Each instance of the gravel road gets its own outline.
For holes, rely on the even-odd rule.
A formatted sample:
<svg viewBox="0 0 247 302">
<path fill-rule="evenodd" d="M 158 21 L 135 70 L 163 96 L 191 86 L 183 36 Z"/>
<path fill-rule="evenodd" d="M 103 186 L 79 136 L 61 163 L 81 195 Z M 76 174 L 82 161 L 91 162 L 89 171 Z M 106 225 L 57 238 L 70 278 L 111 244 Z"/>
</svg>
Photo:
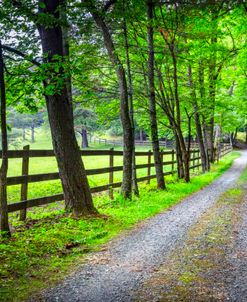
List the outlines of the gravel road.
<svg viewBox="0 0 247 302">
<path fill-rule="evenodd" d="M 233 186 L 247 164 L 247 151 L 243 151 L 241 157 L 236 159 L 232 167 L 219 178 L 211 184 L 200 191 L 185 199 L 173 208 L 145 221 L 126 234 L 124 234 L 109 243 L 104 251 L 98 252 L 93 254 L 88 258 L 87 263 L 78 268 L 79 269 L 56 287 L 44 292 L 41 297 L 29 301 L 65 301 L 102 302 L 119 301 L 124 302 L 133 301 L 132 292 L 136 290 L 142 283 L 146 279 L 152 274 L 178 246 L 182 245 L 188 231 L 198 220 L 203 213 L 214 204 L 222 193 Z"/>
<path fill-rule="evenodd" d="M 236 238 L 232 253 L 229 256 L 229 261 L 232 266 L 232 271 L 235 274 L 229 274 L 230 276 L 229 288 L 230 300 L 233 302 L 247 302 L 247 195 L 245 201 L 241 210 L 242 214 L 242 219 L 237 238 Z"/>
</svg>

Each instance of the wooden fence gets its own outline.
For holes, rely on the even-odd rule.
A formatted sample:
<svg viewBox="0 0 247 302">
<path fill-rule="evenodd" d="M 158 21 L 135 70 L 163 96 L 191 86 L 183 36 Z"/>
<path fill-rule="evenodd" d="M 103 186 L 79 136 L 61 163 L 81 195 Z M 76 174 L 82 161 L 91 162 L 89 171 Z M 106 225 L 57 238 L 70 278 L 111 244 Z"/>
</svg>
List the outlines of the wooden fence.
<svg viewBox="0 0 247 302">
<path fill-rule="evenodd" d="M 12 150 L 8 151 L 9 158 L 22 158 L 22 176 L 11 176 L 7 178 L 7 186 L 17 185 L 21 185 L 20 201 L 14 203 L 8 204 L 8 212 L 20 211 L 20 217 L 23 221 L 26 217 L 26 209 L 29 208 L 64 200 L 63 193 L 59 194 L 32 199 L 28 199 L 28 184 L 31 183 L 60 179 L 58 172 L 41 174 L 29 174 L 29 158 L 40 158 L 53 157 L 55 156 L 53 150 L 30 150 L 28 145 L 21 150 Z M 109 190 L 109 194 L 110 198 L 113 198 L 113 189 L 121 187 L 121 182 L 114 182 L 114 172 L 121 171 L 123 170 L 123 166 L 114 166 L 114 158 L 117 156 L 123 156 L 123 151 L 115 151 L 113 148 L 109 150 L 81 150 L 81 157 L 92 156 L 109 156 L 109 165 L 108 167 L 93 169 L 87 169 L 86 172 L 87 176 L 103 174 L 107 173 L 109 177 L 109 184 L 98 186 L 90 188 L 92 193 L 96 193 Z M 143 164 L 137 164 L 135 169 L 147 169 L 147 175 L 136 179 L 139 182 L 146 181 L 149 183 L 151 179 L 155 179 L 156 175 L 151 173 L 151 168 L 155 166 L 151 159 L 154 154 L 150 151 L 139 151 L 135 152 L 135 157 L 144 156 L 147 158 L 147 163 Z M 170 166 L 170 170 L 163 173 L 165 177 L 167 175 L 172 175 L 176 173 L 176 153 L 173 149 L 168 151 L 162 151 L 161 154 L 163 162 L 163 166 Z M 191 150 L 190 169 L 199 168 L 201 166 L 199 150 L 195 149 Z M 229 145 L 223 145 L 221 149 L 220 156 L 221 157 L 229 153 L 233 148 Z M 167 161 L 163 160 L 165 155 L 170 155 L 171 160 Z"/>
<path fill-rule="evenodd" d="M 93 136 L 90 136 L 90 142 L 92 142 L 95 144 L 103 145 L 107 146 L 112 145 L 113 147 L 118 146 L 123 146 L 123 142 L 122 140 L 112 139 L 111 140 Z M 159 144 L 161 148 L 170 149 L 175 149 L 175 142 L 171 140 L 161 140 L 160 139 Z M 149 140 L 135 140 L 135 146 L 147 147 L 151 147 L 152 146 L 152 142 Z M 193 149 L 198 149 L 198 143 L 193 141 L 190 146 L 192 150 Z"/>
</svg>

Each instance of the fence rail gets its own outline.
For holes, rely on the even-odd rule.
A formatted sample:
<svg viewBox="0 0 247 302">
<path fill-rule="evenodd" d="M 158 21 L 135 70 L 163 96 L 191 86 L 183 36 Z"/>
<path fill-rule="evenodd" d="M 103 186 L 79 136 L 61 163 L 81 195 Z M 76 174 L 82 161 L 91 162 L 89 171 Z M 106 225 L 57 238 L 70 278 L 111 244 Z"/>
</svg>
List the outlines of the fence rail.
<svg viewBox="0 0 247 302">
<path fill-rule="evenodd" d="M 43 205 L 64 200 L 64 197 L 62 193 L 50 196 L 48 196 L 32 199 L 28 199 L 28 184 L 31 183 L 60 179 L 58 172 L 37 174 L 29 174 L 29 158 L 48 157 L 55 157 L 53 150 L 29 150 L 29 146 L 25 146 L 22 150 L 12 150 L 8 151 L 9 158 L 22 158 L 22 176 L 13 176 L 7 177 L 7 186 L 17 185 L 21 185 L 20 201 L 14 203 L 8 204 L 8 212 L 20 211 L 20 219 L 25 220 L 27 208 Z M 113 199 L 113 189 L 121 187 L 121 182 L 114 182 L 114 172 L 123 171 L 123 166 L 114 166 L 114 156 L 123 156 L 123 151 L 116 151 L 112 149 L 108 150 L 81 150 L 80 152 L 82 157 L 89 156 L 109 156 L 109 166 L 107 167 L 95 169 L 86 169 L 87 176 L 105 174 L 109 174 L 108 184 L 103 185 L 90 188 L 92 193 L 97 193 L 109 190 L 109 197 Z M 151 179 L 153 179 L 157 176 L 151 174 L 151 168 L 155 166 L 152 160 L 153 153 L 150 151 L 136 151 L 134 156 L 145 156 L 147 159 L 147 163 L 136 165 L 136 169 L 147 169 L 147 174 L 148 175 L 136 178 L 138 182 L 146 181 L 149 183 Z M 171 167 L 170 171 L 164 172 L 164 176 L 176 174 L 175 166 L 177 162 L 176 159 L 176 154 L 175 150 L 170 150 L 168 151 L 162 151 L 161 155 L 163 159 L 165 155 L 170 155 L 172 160 L 166 161 L 163 160 L 163 166 L 169 166 Z M 199 169 L 201 165 L 200 160 L 200 153 L 198 149 L 193 149 L 191 152 L 191 156 L 190 160 L 191 164 L 190 169 Z M 218 154 L 218 159 L 233 150 L 231 146 L 226 144 L 221 146 L 220 151 Z"/>
<path fill-rule="evenodd" d="M 122 140 L 114 139 L 110 139 L 112 140 L 96 137 L 92 136 L 94 137 L 90 137 L 90 142 L 91 142 L 107 146 L 107 145 L 118 146 L 123 146 L 123 142 Z M 160 140 L 159 143 L 160 147 L 162 147 L 168 149 L 174 149 L 175 147 L 175 142 L 171 140 Z M 148 140 L 135 140 L 135 146 L 151 147 L 152 145 L 152 141 Z M 198 148 L 198 143 L 194 142 L 191 142 L 191 148 Z"/>
</svg>

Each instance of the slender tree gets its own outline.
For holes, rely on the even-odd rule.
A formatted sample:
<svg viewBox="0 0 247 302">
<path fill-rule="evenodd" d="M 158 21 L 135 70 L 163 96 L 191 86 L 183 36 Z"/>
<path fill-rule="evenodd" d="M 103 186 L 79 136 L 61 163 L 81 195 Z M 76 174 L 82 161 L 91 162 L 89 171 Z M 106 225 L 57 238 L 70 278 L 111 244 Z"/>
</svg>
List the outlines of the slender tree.
<svg viewBox="0 0 247 302">
<path fill-rule="evenodd" d="M 156 110 L 155 91 L 154 76 L 154 58 L 153 25 L 153 18 L 154 2 L 151 0 L 146 1 L 147 11 L 147 29 L 148 51 L 148 85 L 149 93 L 148 97 L 149 103 L 149 113 L 151 132 L 152 143 L 153 149 L 155 169 L 156 170 L 157 186 L 160 189 L 165 189 L 165 182 L 163 172 L 163 167 L 159 144 L 158 131 L 157 119 Z"/>
<path fill-rule="evenodd" d="M 125 17 L 124 16 L 123 25 L 124 40 L 126 56 L 126 60 L 128 84 L 128 95 L 129 103 L 130 117 L 132 129 L 133 137 L 133 143 L 132 164 L 132 185 L 133 191 L 136 196 L 139 196 L 139 192 L 137 180 L 136 166 L 135 149 L 135 134 L 134 136 L 135 130 L 134 110 L 133 99 L 133 87 L 132 80 L 131 67 L 129 51 L 129 46 L 128 33 L 126 21 Z M 125 10 L 125 5 L 124 8 Z"/>
<path fill-rule="evenodd" d="M 132 170 L 133 148 L 134 147 L 133 142 L 134 141 L 133 136 L 134 135 L 133 131 L 129 112 L 128 89 L 125 70 L 121 61 L 118 56 L 114 42 L 107 25 L 105 21 L 103 12 L 99 12 L 95 6 L 91 1 L 84 1 L 84 3 L 91 14 L 95 22 L 101 31 L 103 36 L 104 44 L 111 62 L 113 66 L 118 80 L 118 84 L 120 97 L 120 105 L 121 119 L 123 130 L 123 144 L 124 142 L 123 151 L 123 174 L 121 190 L 122 195 L 126 198 L 131 198 L 132 192 Z"/>
<path fill-rule="evenodd" d="M 7 182 L 8 160 L 8 152 L 7 130 L 6 115 L 6 95 L 5 90 L 4 67 L 4 62 L 3 57 L 1 39 L 0 41 L 0 90 L 1 104 L 0 102 L 1 108 L 1 129 L 2 151 L 2 161 L 0 171 L 0 229 L 3 233 L 1 234 L 4 236 L 10 236 L 10 231 L 8 219 L 7 193 Z"/>
</svg>

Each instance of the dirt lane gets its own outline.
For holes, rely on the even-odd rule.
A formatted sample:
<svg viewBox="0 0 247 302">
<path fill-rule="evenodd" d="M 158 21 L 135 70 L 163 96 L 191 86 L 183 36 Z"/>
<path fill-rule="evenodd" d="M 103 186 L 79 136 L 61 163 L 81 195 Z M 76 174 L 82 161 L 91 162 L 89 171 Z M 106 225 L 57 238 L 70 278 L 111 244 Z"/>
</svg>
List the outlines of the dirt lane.
<svg viewBox="0 0 247 302">
<path fill-rule="evenodd" d="M 136 294 L 143 283 L 150 278 L 155 271 L 168 259 L 170 255 L 185 243 L 185 239 L 190 229 L 210 207 L 214 205 L 222 193 L 233 187 L 247 163 L 247 152 L 243 151 L 241 157 L 236 160 L 231 168 L 209 186 L 187 198 L 182 202 L 174 207 L 169 211 L 164 212 L 140 224 L 127 234 L 123 235 L 109 243 L 106 250 L 94 254 L 90 256 L 86 264 L 80 267 L 77 272 L 70 276 L 58 286 L 45 292 L 38 300 L 36 296 L 32 301 L 65 301 L 102 302 L 119 301 L 123 302 L 134 301 L 138 301 Z"/>
</svg>

